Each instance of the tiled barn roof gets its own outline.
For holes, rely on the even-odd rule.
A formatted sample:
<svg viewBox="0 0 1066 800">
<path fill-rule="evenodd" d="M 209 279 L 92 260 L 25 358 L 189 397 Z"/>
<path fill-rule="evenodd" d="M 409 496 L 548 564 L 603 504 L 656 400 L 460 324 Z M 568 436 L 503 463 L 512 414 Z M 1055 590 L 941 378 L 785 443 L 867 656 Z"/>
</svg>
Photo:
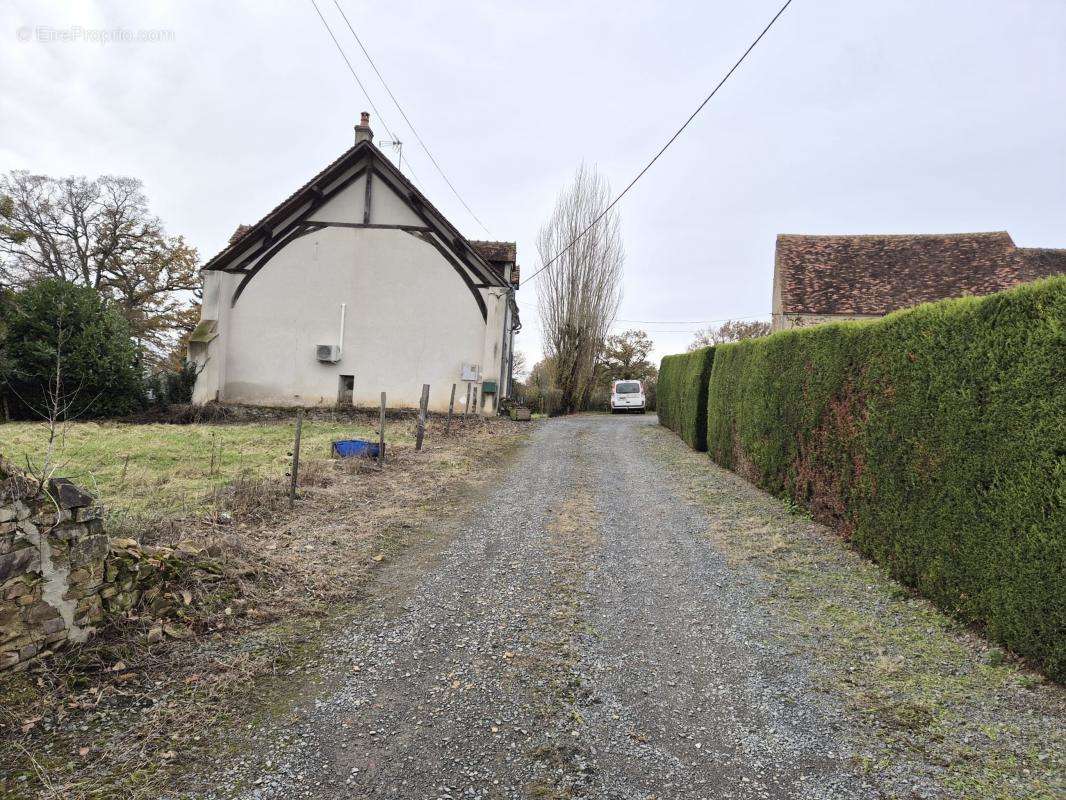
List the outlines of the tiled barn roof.
<svg viewBox="0 0 1066 800">
<path fill-rule="evenodd" d="M 337 170 L 359 149 L 362 143 L 356 143 L 294 192 L 287 197 L 254 225 L 240 224 L 229 239 L 226 247 L 214 256 L 202 268 L 208 270 L 216 269 L 234 250 L 235 246 L 255 231 L 280 220 L 291 214 L 305 202 L 308 194 L 318 182 L 327 180 L 330 175 Z M 373 146 L 369 144 L 362 145 L 363 149 Z"/>
<path fill-rule="evenodd" d="M 1008 232 L 923 235 L 848 235 L 840 236 L 780 235 L 777 239 L 775 269 L 778 275 L 782 313 L 864 315 L 879 315 L 925 302 L 966 295 L 982 295 L 1005 289 L 1023 282 L 1066 271 L 1066 251 L 1016 247 Z"/>
<path fill-rule="evenodd" d="M 1024 280 L 1029 281 L 1056 274 L 1066 273 L 1066 249 L 1038 248 L 1017 248 L 1017 253 L 1023 262 L 1023 268 Z"/>
<path fill-rule="evenodd" d="M 499 272 L 502 278 L 505 274 L 504 267 L 508 264 L 512 264 L 512 284 L 516 286 L 519 284 L 519 268 L 516 262 L 516 243 L 503 241 L 467 240 L 473 249 L 495 269 Z"/>
</svg>

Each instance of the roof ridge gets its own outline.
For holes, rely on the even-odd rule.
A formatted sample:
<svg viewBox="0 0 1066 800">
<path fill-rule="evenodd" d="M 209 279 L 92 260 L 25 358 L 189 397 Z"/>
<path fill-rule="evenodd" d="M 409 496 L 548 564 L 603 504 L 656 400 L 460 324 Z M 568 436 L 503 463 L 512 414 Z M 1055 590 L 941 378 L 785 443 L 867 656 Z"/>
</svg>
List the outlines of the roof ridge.
<svg viewBox="0 0 1066 800">
<path fill-rule="evenodd" d="M 927 238 L 932 239 L 942 239 L 972 237 L 998 237 L 1005 236 L 1013 240 L 1008 231 L 1003 230 L 983 231 L 944 233 L 876 234 L 796 234 L 780 233 L 776 235 L 778 239 L 786 238 L 799 239 L 882 239 L 886 238 L 909 239 Z"/>
<path fill-rule="evenodd" d="M 205 267 L 216 261 L 228 251 L 248 236 L 271 217 L 280 211 L 314 184 L 323 176 L 352 154 L 354 150 L 365 144 L 374 149 L 378 149 L 368 140 L 357 142 L 347 149 L 289 195 L 262 216 L 254 223 L 250 225 L 240 225 L 246 228 L 239 236 L 233 235 L 225 247 L 214 256 L 205 262 Z"/>
<path fill-rule="evenodd" d="M 367 158 L 367 168 L 378 172 L 386 183 L 394 182 L 392 188 L 401 198 L 417 209 L 431 227 L 436 226 L 438 236 L 456 250 L 457 254 L 474 273 L 481 273 L 489 281 L 499 276 L 494 268 L 484 256 L 470 245 L 470 241 L 382 151 L 371 140 L 361 140 L 350 147 L 267 213 L 239 236 L 234 236 L 226 247 L 206 262 L 200 270 L 211 270 L 223 268 L 218 266 L 232 256 L 241 254 L 248 241 L 253 249 L 256 245 L 252 238 L 256 232 L 269 231 L 270 225 L 287 219 L 293 214 L 304 215 L 311 212 L 300 211 L 309 200 L 308 195 L 313 190 L 321 190 L 335 181 L 345 171 L 358 164 L 361 158 Z M 516 250 L 516 242 L 499 242 L 504 245 Z M 466 243 L 465 247 L 457 246 L 459 242 Z"/>
</svg>

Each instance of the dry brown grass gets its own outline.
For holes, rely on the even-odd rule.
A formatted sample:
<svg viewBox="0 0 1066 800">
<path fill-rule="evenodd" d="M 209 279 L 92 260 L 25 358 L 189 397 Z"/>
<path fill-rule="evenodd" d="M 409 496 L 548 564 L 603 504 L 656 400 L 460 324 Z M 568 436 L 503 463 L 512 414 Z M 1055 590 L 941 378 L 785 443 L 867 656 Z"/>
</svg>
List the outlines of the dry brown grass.
<svg viewBox="0 0 1066 800">
<path fill-rule="evenodd" d="M 581 684 L 577 671 L 578 651 L 573 640 L 581 633 L 582 582 L 590 553 L 597 547 L 602 535 L 602 520 L 588 486 L 579 483 L 571 488 L 571 494 L 555 512 L 547 526 L 548 538 L 547 548 L 552 566 L 549 586 L 545 594 L 548 599 L 544 614 L 549 623 L 548 630 L 530 636 L 523 657 L 515 660 L 524 669 L 537 675 L 534 709 L 545 729 L 561 729 L 585 724 L 576 710 Z M 550 771 L 527 785 L 526 791 L 531 797 L 561 799 L 574 797 L 571 787 L 557 781 L 563 773 L 559 767 L 589 758 L 577 745 L 568 743 L 540 745 L 529 754 L 532 758 L 547 765 Z"/>
<path fill-rule="evenodd" d="M 297 508 L 288 510 L 286 480 L 247 478 L 220 489 L 219 501 L 205 517 L 161 518 L 134 530 L 108 531 L 147 543 L 193 546 L 223 566 L 221 577 L 191 575 L 189 589 L 195 600 L 178 621 L 193 636 L 149 644 L 146 633 L 157 621 L 137 608 L 82 647 L 68 650 L 22 674 L 0 676 L 0 797 L 133 798 L 157 796 L 179 765 L 218 743 L 216 728 L 248 723 L 259 710 L 248 698 L 269 696 L 275 677 L 290 671 L 317 649 L 338 610 L 350 610 L 373 570 L 410 542 L 418 529 L 457 513 L 464 495 L 493 475 L 496 459 L 529 427 L 505 421 L 454 420 L 451 437 L 443 437 L 443 419 L 429 421 L 425 450 L 417 454 L 409 443 L 392 447 L 384 471 L 367 461 L 318 461 L 301 471 Z"/>
</svg>

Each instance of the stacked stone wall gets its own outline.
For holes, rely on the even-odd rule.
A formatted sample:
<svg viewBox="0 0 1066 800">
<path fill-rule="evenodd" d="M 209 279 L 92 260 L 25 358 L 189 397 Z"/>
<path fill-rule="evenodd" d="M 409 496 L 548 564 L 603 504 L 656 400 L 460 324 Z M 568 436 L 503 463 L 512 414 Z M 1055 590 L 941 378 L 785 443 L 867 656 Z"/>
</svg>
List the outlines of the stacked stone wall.
<svg viewBox="0 0 1066 800">
<path fill-rule="evenodd" d="M 131 539 L 110 539 L 104 531 L 103 509 L 92 497 L 64 478 L 52 478 L 44 486 L 0 458 L 0 670 L 21 667 L 72 642 L 84 642 L 108 617 L 144 607 L 155 618 L 169 616 L 181 603 L 180 596 L 167 587 L 194 560 L 198 569 L 210 568 L 198 551 L 143 546 Z"/>
</svg>

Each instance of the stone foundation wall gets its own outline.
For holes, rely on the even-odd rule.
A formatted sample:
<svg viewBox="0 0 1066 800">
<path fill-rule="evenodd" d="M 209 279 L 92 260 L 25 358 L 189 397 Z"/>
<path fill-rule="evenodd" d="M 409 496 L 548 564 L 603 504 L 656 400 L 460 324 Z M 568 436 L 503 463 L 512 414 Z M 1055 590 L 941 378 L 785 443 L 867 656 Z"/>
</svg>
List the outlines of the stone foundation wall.
<svg viewBox="0 0 1066 800">
<path fill-rule="evenodd" d="M 121 613 L 143 603 L 160 617 L 174 601 L 165 591 L 165 582 L 182 556 L 167 548 L 147 548 L 130 539 L 110 539 L 103 530 L 103 508 L 66 478 L 51 479 L 44 487 L 0 458 L 0 670 L 20 667 L 71 642 L 84 642 L 108 615 Z"/>
</svg>

